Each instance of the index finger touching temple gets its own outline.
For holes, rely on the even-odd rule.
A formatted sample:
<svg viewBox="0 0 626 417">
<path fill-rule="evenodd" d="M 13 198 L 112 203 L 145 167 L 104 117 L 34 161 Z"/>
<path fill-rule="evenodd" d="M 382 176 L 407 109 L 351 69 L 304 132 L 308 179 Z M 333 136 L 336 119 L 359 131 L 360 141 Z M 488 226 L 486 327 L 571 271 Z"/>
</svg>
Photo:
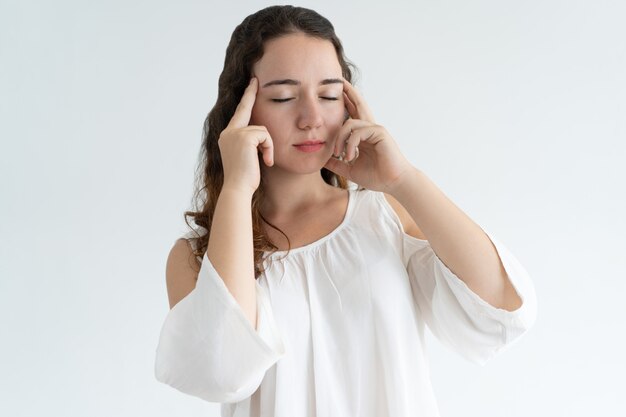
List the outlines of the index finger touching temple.
<svg viewBox="0 0 626 417">
<path fill-rule="evenodd" d="M 249 84 L 246 88 L 228 126 L 229 127 L 239 127 L 239 128 L 248 126 L 251 118 L 252 109 L 256 100 L 256 96 L 258 89 L 258 81 L 256 77 L 252 77 Z"/>
<path fill-rule="evenodd" d="M 374 123 L 375 123 L 373 115 L 367 104 L 357 89 L 348 81 L 344 79 L 344 91 L 348 99 L 356 110 L 356 118 Z M 352 109 L 348 108 L 348 109 L 352 114 Z M 355 117 L 355 115 L 351 116 Z"/>
</svg>

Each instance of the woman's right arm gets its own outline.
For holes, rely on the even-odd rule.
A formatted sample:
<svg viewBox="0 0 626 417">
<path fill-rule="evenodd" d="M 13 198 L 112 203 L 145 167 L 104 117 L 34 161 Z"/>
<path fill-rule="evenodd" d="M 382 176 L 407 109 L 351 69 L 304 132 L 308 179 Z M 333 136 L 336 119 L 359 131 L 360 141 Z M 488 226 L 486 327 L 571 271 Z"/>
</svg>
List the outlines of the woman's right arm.
<svg viewBox="0 0 626 417">
<path fill-rule="evenodd" d="M 207 252 L 203 257 L 199 273 L 193 264 L 197 262 L 187 239 L 177 240 L 168 257 L 166 276 L 170 309 L 161 330 L 156 354 L 155 367 L 156 379 L 182 392 L 213 402 L 226 403 L 237 402 L 251 395 L 259 386 L 267 370 L 277 362 L 285 353 L 282 337 L 275 322 L 268 295 L 254 278 L 252 264 L 251 225 L 239 219 L 251 219 L 250 200 L 236 190 L 223 190 L 219 197 Z"/>
<path fill-rule="evenodd" d="M 225 174 L 224 183 L 216 205 L 208 246 L 196 277 L 189 259 L 195 259 L 188 244 L 180 241 L 175 244 L 168 259 L 166 272 L 170 310 L 162 327 L 156 354 L 155 373 L 157 379 L 185 393 L 213 402 L 237 402 L 251 395 L 259 386 L 267 370 L 285 354 L 282 337 L 275 322 L 268 294 L 254 277 L 251 199 L 260 181 L 257 148 L 261 147 L 267 163 L 271 163 L 271 138 L 264 127 L 247 126 L 256 91 L 256 84 L 252 83 L 247 89 L 229 125 L 220 135 L 219 142 Z"/>
<path fill-rule="evenodd" d="M 253 328 L 257 329 L 257 306 L 254 269 L 251 203 L 252 196 L 246 191 L 223 187 L 218 199 L 211 228 L 207 252 L 207 256 L 230 292 L 241 307 Z"/>
<path fill-rule="evenodd" d="M 245 91 L 227 127 L 221 132 L 218 142 L 224 173 L 224 182 L 216 206 L 207 249 L 207 256 L 230 292 L 240 305 L 253 328 L 257 328 L 257 317 L 253 239 L 251 205 L 252 196 L 260 183 L 260 169 L 258 155 L 260 149 L 268 166 L 273 164 L 273 143 L 268 131 L 264 126 L 249 125 L 258 89 L 258 80 L 253 77 Z"/>
<path fill-rule="evenodd" d="M 255 330 L 257 329 L 257 306 L 253 258 L 251 207 L 251 196 L 246 191 L 227 188 L 223 188 L 217 202 L 207 249 L 208 258 L 230 292 L 238 303 Z M 167 261 L 166 272 L 166 281 L 170 308 L 172 308 L 195 288 L 197 277 L 198 264 L 187 239 L 179 239 L 171 250 Z M 191 265 L 192 258 L 197 265 Z"/>
<path fill-rule="evenodd" d="M 254 126 L 249 124 L 258 89 L 258 79 L 252 78 L 241 99 L 228 125 L 221 133 L 218 141 L 224 173 L 224 182 L 217 201 L 209 237 L 207 252 L 208 258 L 230 292 L 237 301 L 255 330 L 257 326 L 257 317 L 251 203 L 252 197 L 260 182 L 260 170 L 258 158 L 258 149 L 262 151 L 265 163 L 269 166 L 273 165 L 273 142 L 265 126 Z M 171 307 L 193 288 L 188 273 L 182 265 L 182 260 L 175 256 L 168 264 L 168 270 L 172 269 L 172 274 L 168 278 L 168 289 Z"/>
</svg>

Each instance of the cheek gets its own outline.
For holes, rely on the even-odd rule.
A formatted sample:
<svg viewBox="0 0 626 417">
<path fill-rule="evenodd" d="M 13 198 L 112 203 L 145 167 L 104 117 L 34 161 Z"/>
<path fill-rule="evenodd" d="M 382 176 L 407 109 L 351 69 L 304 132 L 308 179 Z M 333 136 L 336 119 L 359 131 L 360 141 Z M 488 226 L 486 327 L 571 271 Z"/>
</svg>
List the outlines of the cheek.
<svg viewBox="0 0 626 417">
<path fill-rule="evenodd" d="M 345 120 L 345 112 L 343 108 L 334 110 L 327 115 L 327 123 L 329 127 L 333 130 L 338 130 L 343 124 Z"/>
<path fill-rule="evenodd" d="M 264 105 L 255 104 L 251 113 L 250 125 L 263 126 L 268 130 L 273 139 L 277 139 L 285 129 L 285 116 Z"/>
<path fill-rule="evenodd" d="M 269 129 L 274 124 L 273 121 L 272 112 L 268 110 L 265 106 L 261 105 L 255 104 L 251 112 L 250 125 L 264 126 Z"/>
</svg>

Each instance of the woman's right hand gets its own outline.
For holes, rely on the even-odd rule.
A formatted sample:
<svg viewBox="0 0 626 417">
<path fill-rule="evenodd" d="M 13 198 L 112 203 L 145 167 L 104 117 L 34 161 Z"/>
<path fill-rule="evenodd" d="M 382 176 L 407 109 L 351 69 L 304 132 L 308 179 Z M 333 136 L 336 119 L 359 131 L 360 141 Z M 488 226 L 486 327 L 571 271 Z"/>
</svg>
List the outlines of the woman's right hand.
<svg viewBox="0 0 626 417">
<path fill-rule="evenodd" d="M 268 166 L 273 166 L 273 141 L 266 127 L 262 126 L 249 125 L 252 110 L 258 89 L 258 78 L 253 77 L 245 91 L 227 127 L 221 132 L 218 141 L 224 172 L 224 187 L 228 187 L 248 191 L 252 194 L 258 187 L 260 183 L 260 169 L 258 155 L 258 151 L 262 151 L 264 163 Z"/>
</svg>

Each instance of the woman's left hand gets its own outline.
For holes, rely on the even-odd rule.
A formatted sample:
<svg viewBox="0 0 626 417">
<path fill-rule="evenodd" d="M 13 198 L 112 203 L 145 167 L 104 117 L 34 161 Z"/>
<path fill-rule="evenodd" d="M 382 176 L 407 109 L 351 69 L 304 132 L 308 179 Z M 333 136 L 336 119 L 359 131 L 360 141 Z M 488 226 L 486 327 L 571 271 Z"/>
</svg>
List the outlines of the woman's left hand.
<svg viewBox="0 0 626 417">
<path fill-rule="evenodd" d="M 330 158 L 324 167 L 331 171 L 346 178 L 351 181 L 373 191 L 381 191 L 391 194 L 391 191 L 405 172 L 409 172 L 413 167 L 403 155 L 394 140 L 382 126 L 375 124 L 372 113 L 360 94 L 345 78 L 343 96 L 346 108 L 351 118 L 347 119 L 336 135 L 334 155 L 340 155 L 345 149 L 344 160 L 339 160 L 334 156 Z"/>
</svg>

